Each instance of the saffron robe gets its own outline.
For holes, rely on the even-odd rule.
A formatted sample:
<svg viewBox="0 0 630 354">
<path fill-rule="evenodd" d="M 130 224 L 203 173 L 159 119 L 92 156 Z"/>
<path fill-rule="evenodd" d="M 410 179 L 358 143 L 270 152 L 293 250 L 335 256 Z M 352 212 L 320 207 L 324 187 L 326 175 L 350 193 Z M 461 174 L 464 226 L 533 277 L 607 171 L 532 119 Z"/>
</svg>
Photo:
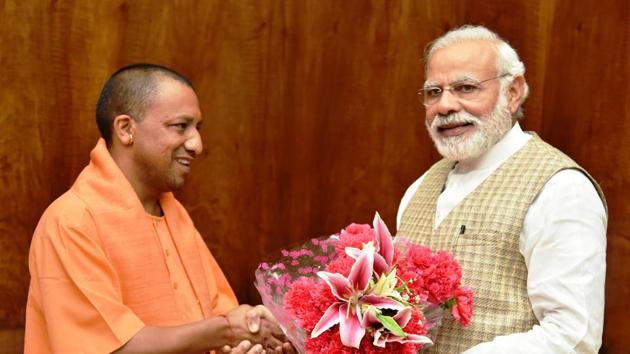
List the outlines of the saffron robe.
<svg viewBox="0 0 630 354">
<path fill-rule="evenodd" d="M 26 312 L 25 353 L 108 353 L 122 346 L 146 325 L 161 326 L 178 325 L 225 313 L 238 305 L 236 298 L 225 277 L 183 206 L 169 193 L 162 194 L 159 201 L 165 216 L 157 218 L 146 213 L 136 193 L 109 153 L 104 140 L 100 139 L 91 153 L 90 163 L 81 173 L 71 188 L 48 207 L 36 228 L 31 245 L 29 260 L 31 279 Z"/>
</svg>

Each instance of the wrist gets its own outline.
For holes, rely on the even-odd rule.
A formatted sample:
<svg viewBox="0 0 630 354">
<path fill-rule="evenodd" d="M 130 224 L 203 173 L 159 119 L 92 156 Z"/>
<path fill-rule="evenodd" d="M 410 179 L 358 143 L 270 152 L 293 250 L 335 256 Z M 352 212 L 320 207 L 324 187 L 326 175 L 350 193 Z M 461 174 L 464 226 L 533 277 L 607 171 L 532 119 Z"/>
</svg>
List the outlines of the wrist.
<svg viewBox="0 0 630 354">
<path fill-rule="evenodd" d="M 223 323 L 222 330 L 221 332 L 226 344 L 230 346 L 234 346 L 236 344 L 236 340 L 234 330 L 232 326 L 232 324 L 228 317 L 225 315 L 220 315 L 219 318 L 222 319 Z"/>
<path fill-rule="evenodd" d="M 224 315 L 219 315 L 203 320 L 204 325 L 202 342 L 205 346 L 204 350 L 215 350 L 218 354 L 220 349 L 227 345 L 231 347 L 234 346 L 236 340 L 234 331 L 229 320 Z"/>
</svg>

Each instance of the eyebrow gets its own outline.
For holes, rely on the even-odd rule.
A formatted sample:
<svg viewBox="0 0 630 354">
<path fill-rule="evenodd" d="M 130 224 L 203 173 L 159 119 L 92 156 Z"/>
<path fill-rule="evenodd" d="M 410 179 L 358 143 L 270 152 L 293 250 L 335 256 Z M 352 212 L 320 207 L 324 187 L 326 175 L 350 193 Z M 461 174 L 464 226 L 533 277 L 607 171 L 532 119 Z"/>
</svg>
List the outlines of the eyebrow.
<svg viewBox="0 0 630 354">
<path fill-rule="evenodd" d="M 477 82 L 481 81 L 476 78 L 469 75 L 465 75 L 452 82 L 452 84 L 457 83 L 469 82 L 471 81 Z"/>
<path fill-rule="evenodd" d="M 424 89 L 435 87 L 439 87 L 439 84 L 436 83 L 432 81 L 425 81 L 425 82 L 423 86 Z"/>
<path fill-rule="evenodd" d="M 176 115 L 165 117 L 165 121 L 168 122 L 170 122 L 180 120 L 184 120 L 189 123 L 196 120 L 196 118 L 195 117 L 184 114 L 185 115 Z M 201 121 L 202 121 L 202 119 L 198 120 Z"/>
<path fill-rule="evenodd" d="M 461 83 L 474 81 L 472 82 L 479 82 L 479 80 L 469 75 L 462 75 L 462 76 L 453 81 L 448 84 L 450 86 Z M 432 81 L 428 80 L 427 82 L 426 80 L 423 86 L 424 89 L 436 87 L 442 87 L 441 85 Z"/>
</svg>

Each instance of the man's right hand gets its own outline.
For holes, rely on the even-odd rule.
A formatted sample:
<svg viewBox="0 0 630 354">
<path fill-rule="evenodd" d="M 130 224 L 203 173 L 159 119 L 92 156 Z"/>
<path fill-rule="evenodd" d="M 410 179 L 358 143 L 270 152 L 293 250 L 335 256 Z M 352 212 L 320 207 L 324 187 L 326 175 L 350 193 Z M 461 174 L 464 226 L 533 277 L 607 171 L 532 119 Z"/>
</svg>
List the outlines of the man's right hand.
<svg viewBox="0 0 630 354">
<path fill-rule="evenodd" d="M 222 348 L 222 352 L 228 354 L 295 354 L 296 352 L 292 345 L 289 343 L 284 343 L 282 347 L 274 349 L 276 350 L 270 349 L 265 350 L 261 344 L 257 344 L 253 346 L 250 341 L 244 340 L 237 347 L 233 348 L 229 346 L 225 346 Z"/>
<path fill-rule="evenodd" d="M 282 348 L 286 339 L 283 333 L 276 323 L 273 317 L 265 307 L 254 307 L 247 305 L 241 305 L 227 313 L 226 317 L 231 326 L 234 343 L 230 343 L 230 345 L 236 347 L 238 343 L 247 340 L 254 344 L 262 344 L 264 348 L 273 352 L 278 348 Z"/>
<path fill-rule="evenodd" d="M 253 307 L 246 305 L 241 305 L 227 314 L 228 321 L 232 324 L 236 341 L 240 341 L 237 347 L 233 348 L 226 348 L 225 352 L 236 354 L 246 353 L 251 354 L 259 353 L 255 345 L 251 349 L 243 344 L 243 340 L 249 340 L 253 344 L 262 344 L 267 353 L 290 354 L 294 354 L 295 350 L 283 333 L 271 312 L 265 307 L 261 305 Z M 243 310 L 245 313 L 245 323 L 239 322 L 237 326 L 233 321 L 242 321 Z M 242 337 L 243 330 L 247 329 L 248 333 Z"/>
<path fill-rule="evenodd" d="M 227 345 L 222 348 L 222 352 L 228 354 L 266 354 L 266 353 L 261 344 L 257 344 L 253 346 L 250 341 L 246 340 L 240 342 L 237 346 L 233 348 Z"/>
</svg>

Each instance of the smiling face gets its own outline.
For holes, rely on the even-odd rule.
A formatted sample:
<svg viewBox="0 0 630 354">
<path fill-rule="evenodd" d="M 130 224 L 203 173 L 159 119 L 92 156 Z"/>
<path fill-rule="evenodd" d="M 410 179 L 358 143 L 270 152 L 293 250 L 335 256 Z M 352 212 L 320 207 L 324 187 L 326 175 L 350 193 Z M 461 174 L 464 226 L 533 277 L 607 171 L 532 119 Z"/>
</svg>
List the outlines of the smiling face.
<svg viewBox="0 0 630 354">
<path fill-rule="evenodd" d="M 134 176 L 143 192 L 154 195 L 165 192 L 177 190 L 183 186 L 190 171 L 192 160 L 203 151 L 202 140 L 198 130 L 201 125 L 202 119 L 197 97 L 193 89 L 171 78 L 161 77 L 155 94 L 148 103 L 141 119 L 132 121 L 133 141 L 133 156 Z"/>
<path fill-rule="evenodd" d="M 437 86 L 449 89 L 453 83 L 486 81 L 478 86 L 480 91 L 474 100 L 460 99 L 448 90 L 444 90 L 437 102 L 426 107 L 426 123 L 429 133 L 441 155 L 449 159 L 459 161 L 478 157 L 495 144 L 513 126 L 507 98 L 500 90 L 500 80 L 494 79 L 501 74 L 497 72 L 497 55 L 489 41 L 467 41 L 453 44 L 435 51 L 428 64 L 425 86 Z"/>
</svg>

